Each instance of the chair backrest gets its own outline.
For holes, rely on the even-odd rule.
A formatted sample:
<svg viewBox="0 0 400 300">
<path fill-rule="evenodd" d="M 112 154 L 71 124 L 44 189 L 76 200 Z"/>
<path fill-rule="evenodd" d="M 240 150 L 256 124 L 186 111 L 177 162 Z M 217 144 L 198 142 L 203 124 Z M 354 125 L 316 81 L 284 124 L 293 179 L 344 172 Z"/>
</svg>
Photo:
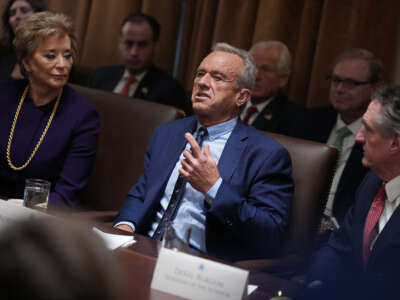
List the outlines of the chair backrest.
<svg viewBox="0 0 400 300">
<path fill-rule="evenodd" d="M 174 107 L 127 97 L 78 85 L 70 84 L 74 89 L 86 97 L 95 107 L 99 114 L 100 120 L 100 132 L 96 157 L 89 181 L 81 196 L 83 208 L 94 210 L 118 210 L 122 205 L 130 188 L 136 183 L 143 171 L 144 156 L 149 142 L 154 130 L 159 125 L 183 117 L 184 112 Z"/>
<path fill-rule="evenodd" d="M 289 151 L 292 160 L 293 176 L 295 187 L 294 199 L 288 233 L 284 248 L 285 254 L 296 253 L 305 254 L 310 251 L 320 222 L 337 162 L 338 152 L 336 148 L 324 144 L 291 137 L 267 132 L 264 133 L 277 141 Z"/>
</svg>

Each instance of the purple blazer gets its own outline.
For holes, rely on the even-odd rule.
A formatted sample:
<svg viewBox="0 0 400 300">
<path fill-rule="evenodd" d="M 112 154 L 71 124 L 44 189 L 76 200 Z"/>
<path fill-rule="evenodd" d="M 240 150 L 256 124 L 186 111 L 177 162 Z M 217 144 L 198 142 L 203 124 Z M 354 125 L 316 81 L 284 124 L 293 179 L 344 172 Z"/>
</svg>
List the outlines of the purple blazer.
<svg viewBox="0 0 400 300">
<path fill-rule="evenodd" d="M 92 105 L 82 96 L 66 85 L 58 108 L 48 131 L 36 154 L 28 166 L 20 171 L 14 171 L 8 166 L 6 154 L 7 145 L 12 123 L 16 110 L 23 92 L 28 83 L 26 80 L 9 80 L 0 82 L 0 196 L 11 198 L 23 198 L 24 180 L 28 178 L 37 178 L 49 180 L 51 184 L 51 191 L 49 199 L 49 207 L 73 207 L 79 203 L 79 193 L 87 183 L 89 173 L 91 169 L 96 152 L 99 129 L 98 114 Z M 20 166 L 27 161 L 42 133 L 54 106 L 55 100 L 46 105 L 37 107 L 33 104 L 32 99 L 27 95 L 19 115 L 15 129 L 10 154 L 11 160 L 15 166 Z"/>
</svg>

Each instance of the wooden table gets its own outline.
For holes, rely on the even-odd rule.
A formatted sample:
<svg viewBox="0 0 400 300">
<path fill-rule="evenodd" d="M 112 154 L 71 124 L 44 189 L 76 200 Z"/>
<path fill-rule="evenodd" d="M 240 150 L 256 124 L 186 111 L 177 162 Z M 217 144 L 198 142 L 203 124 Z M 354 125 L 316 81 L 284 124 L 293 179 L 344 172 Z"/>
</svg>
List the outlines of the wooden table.
<svg viewBox="0 0 400 300">
<path fill-rule="evenodd" d="M 160 243 L 147 237 L 135 234 L 136 243 L 126 248 L 117 250 L 116 253 L 121 264 L 124 276 L 123 283 L 124 286 L 123 299 L 147 300 L 170 299 L 182 299 L 182 298 L 164 293 L 150 288 L 152 278 L 157 259 Z M 300 286 L 292 282 L 285 280 L 263 273 L 250 273 L 249 283 L 258 285 L 258 288 L 249 296 L 249 300 L 268 299 L 276 294 L 277 290 L 282 290 L 284 294 L 292 298 L 300 292 Z"/>
<path fill-rule="evenodd" d="M 176 300 L 182 298 L 151 289 L 151 283 L 161 243 L 148 237 L 137 234 L 133 234 L 136 241 L 137 242 L 126 248 L 120 248 L 115 251 L 117 257 L 121 264 L 122 274 L 122 293 L 121 298 L 125 300 L 131 299 L 138 300 Z M 276 295 L 279 290 L 283 291 L 283 295 L 293 298 L 300 293 L 301 287 L 299 284 L 264 273 L 258 273 L 250 272 L 249 279 L 249 283 L 259 287 L 249 295 L 248 300 L 267 300 Z M 105 232 L 116 234 L 121 234 L 132 235 L 112 227 L 112 223 L 102 219 L 98 222 L 94 221 L 89 221 L 90 226 L 95 226 Z M 71 219 L 72 215 L 77 221 L 82 220 L 86 222 L 91 219 L 87 214 L 83 213 L 69 214 L 59 213 L 58 216 L 63 217 L 67 216 Z M 230 263 L 200 253 L 195 250 L 191 250 L 192 254 L 228 264 Z"/>
</svg>

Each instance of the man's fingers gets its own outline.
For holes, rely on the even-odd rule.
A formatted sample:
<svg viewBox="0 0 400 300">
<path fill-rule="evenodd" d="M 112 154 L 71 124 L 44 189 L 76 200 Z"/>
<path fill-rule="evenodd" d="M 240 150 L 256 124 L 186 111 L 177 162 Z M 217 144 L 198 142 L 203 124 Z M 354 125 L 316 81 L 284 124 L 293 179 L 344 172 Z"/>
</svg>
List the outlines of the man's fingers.
<svg viewBox="0 0 400 300">
<path fill-rule="evenodd" d="M 208 157 L 212 157 L 210 149 L 210 147 L 208 144 L 204 146 L 204 154 Z"/>
<path fill-rule="evenodd" d="M 181 162 L 182 168 L 183 169 L 187 172 L 192 172 L 193 170 L 193 169 L 190 163 L 185 159 L 186 160 L 182 160 Z"/>
<path fill-rule="evenodd" d="M 201 153 L 201 149 L 197 142 L 196 141 L 192 134 L 186 132 L 185 137 L 187 140 L 191 147 L 191 151 L 194 157 L 198 157 Z"/>
</svg>

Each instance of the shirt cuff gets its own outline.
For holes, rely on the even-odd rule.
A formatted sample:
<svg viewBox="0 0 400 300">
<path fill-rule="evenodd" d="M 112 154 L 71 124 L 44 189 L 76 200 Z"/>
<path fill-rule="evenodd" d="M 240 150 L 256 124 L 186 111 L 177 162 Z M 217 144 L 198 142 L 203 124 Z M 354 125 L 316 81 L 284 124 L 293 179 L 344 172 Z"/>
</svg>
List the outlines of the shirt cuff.
<svg viewBox="0 0 400 300">
<path fill-rule="evenodd" d="M 135 225 L 133 223 L 126 221 L 122 221 L 117 223 L 113 226 L 114 228 L 117 227 L 119 225 L 126 225 L 130 226 L 134 233 L 135 231 Z"/>
<path fill-rule="evenodd" d="M 206 194 L 205 196 L 205 200 L 211 207 L 212 202 L 215 198 L 218 191 L 222 183 L 222 178 L 220 177 L 217 181 L 210 189 Z"/>
</svg>

